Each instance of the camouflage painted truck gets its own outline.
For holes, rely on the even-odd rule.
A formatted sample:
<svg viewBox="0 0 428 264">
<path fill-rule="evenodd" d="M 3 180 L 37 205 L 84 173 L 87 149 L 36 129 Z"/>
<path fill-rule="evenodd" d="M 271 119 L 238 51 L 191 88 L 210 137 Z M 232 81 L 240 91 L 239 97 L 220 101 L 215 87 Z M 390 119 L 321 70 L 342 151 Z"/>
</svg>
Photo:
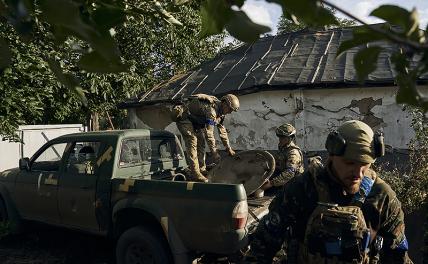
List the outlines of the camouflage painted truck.
<svg viewBox="0 0 428 264">
<path fill-rule="evenodd" d="M 242 184 L 200 183 L 181 181 L 186 177 L 182 174 L 186 166 L 181 146 L 175 135 L 165 131 L 139 130 L 92 132 L 72 134 L 59 137 L 48 142 L 35 153 L 33 157 L 19 160 L 19 168 L 8 170 L 1 173 L 0 182 L 0 221 L 8 222 L 17 227 L 30 220 L 101 235 L 115 239 L 117 263 L 189 263 L 198 252 L 202 252 L 226 255 L 238 251 L 246 242 L 246 224 L 249 218 L 246 192 Z"/>
</svg>

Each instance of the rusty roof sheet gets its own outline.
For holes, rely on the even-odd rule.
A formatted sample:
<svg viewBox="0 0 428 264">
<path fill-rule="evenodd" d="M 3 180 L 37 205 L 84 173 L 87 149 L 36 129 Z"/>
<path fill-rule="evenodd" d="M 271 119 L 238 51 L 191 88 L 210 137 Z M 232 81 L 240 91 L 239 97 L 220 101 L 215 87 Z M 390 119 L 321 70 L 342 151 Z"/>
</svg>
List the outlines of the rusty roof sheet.
<svg viewBox="0 0 428 264">
<path fill-rule="evenodd" d="M 125 102 L 125 105 L 139 104 L 138 105 L 184 98 L 196 93 L 205 93 L 220 96 L 227 93 L 242 94 L 250 93 L 262 90 L 335 87 L 354 87 L 358 85 L 358 80 L 353 63 L 354 56 L 362 47 L 357 47 L 349 50 L 337 58 L 336 53 L 340 43 L 352 37 L 352 27 L 347 28 L 339 28 L 322 31 L 314 31 L 306 30 L 266 37 L 252 44 L 245 44 L 225 54 L 221 54 L 214 59 L 206 62 L 186 74 L 177 75 L 168 81 L 160 84 L 133 101 Z M 365 85 L 369 86 L 388 85 L 394 85 L 395 72 L 390 60 L 391 53 L 399 48 L 397 45 L 383 42 L 377 42 L 369 45 L 379 45 L 385 48 L 379 56 L 377 69 L 367 77 Z M 427 80 L 426 76 L 422 80 Z"/>
</svg>

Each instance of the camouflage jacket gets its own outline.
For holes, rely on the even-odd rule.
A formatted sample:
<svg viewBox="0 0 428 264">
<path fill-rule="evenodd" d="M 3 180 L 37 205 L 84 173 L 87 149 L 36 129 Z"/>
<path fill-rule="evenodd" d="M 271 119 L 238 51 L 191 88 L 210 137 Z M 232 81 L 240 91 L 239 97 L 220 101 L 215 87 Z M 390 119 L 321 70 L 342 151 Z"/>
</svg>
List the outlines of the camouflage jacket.
<svg viewBox="0 0 428 264">
<path fill-rule="evenodd" d="M 274 175 L 270 180 L 273 186 L 281 186 L 285 184 L 289 180 L 296 175 L 303 173 L 304 169 L 303 164 L 303 155 L 299 147 L 292 141 L 288 146 L 284 147 L 279 147 L 278 155 L 275 155 L 276 166 L 276 170 Z"/>
<path fill-rule="evenodd" d="M 218 130 L 220 138 L 225 148 L 230 148 L 230 145 L 227 131 L 223 124 L 224 119 L 225 115 L 221 113 L 220 104 L 221 106 L 221 101 L 214 96 L 207 95 L 203 94 L 198 94 L 191 97 L 185 107 L 185 112 L 184 117 L 193 124 L 196 129 L 204 129 L 205 137 L 206 137 L 208 146 L 211 152 L 217 151 L 215 138 L 214 133 L 214 126 L 216 126 Z"/>
<path fill-rule="evenodd" d="M 314 175 L 306 170 L 304 174 L 294 177 L 287 183 L 282 191 L 272 202 L 269 207 L 269 212 L 261 221 L 256 231 L 252 236 L 250 256 L 256 257 L 258 263 L 271 263 L 273 257 L 288 236 L 287 241 L 296 241 L 295 246 L 303 243 L 308 220 L 313 211 L 317 207 L 318 195 L 313 179 Z M 407 254 L 408 245 L 404 232 L 405 228 L 403 211 L 394 191 L 380 178 L 376 177 L 372 188 L 361 207 L 366 222 L 372 233 L 383 237 L 384 241 L 380 254 L 380 263 L 412 263 Z M 340 206 L 347 206 L 351 201 L 353 196 L 346 194 L 341 186 L 331 179 L 331 174 L 327 168 L 320 168 L 313 172 L 319 181 L 323 181 L 329 189 L 329 194 L 332 201 Z M 298 252 L 298 245 L 297 249 L 293 252 Z"/>
</svg>

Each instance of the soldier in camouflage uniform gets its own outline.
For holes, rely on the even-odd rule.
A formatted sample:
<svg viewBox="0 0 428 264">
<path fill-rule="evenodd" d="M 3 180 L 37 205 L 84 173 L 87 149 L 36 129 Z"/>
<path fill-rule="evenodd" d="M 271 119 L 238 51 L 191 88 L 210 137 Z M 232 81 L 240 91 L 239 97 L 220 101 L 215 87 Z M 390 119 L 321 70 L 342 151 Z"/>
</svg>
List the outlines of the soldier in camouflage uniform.
<svg viewBox="0 0 428 264">
<path fill-rule="evenodd" d="M 370 168 L 371 164 L 384 153 L 383 135 L 379 133 L 375 134 L 369 126 L 360 121 L 353 120 L 347 122 L 328 135 L 326 145 L 329 155 L 326 166 L 318 166 L 309 169 L 303 174 L 293 178 L 286 184 L 281 194 L 276 197 L 270 205 L 268 214 L 262 218 L 256 231 L 250 238 L 250 251 L 246 258 L 247 262 L 272 263 L 272 259 L 285 240 L 288 241 L 287 263 L 412 263 L 407 253 L 408 245 L 405 235 L 404 215 L 400 203 L 391 187 L 376 175 Z"/>
<path fill-rule="evenodd" d="M 290 124 L 287 123 L 280 126 L 275 130 L 276 134 L 279 139 L 278 149 L 279 149 L 278 153 L 275 157 L 276 165 L 276 170 L 274 174 L 261 188 L 261 190 L 266 190 L 273 187 L 281 187 L 286 184 L 286 182 L 296 175 L 303 173 L 304 169 L 303 164 L 303 155 L 300 149 L 294 142 L 295 137 L 296 133 L 296 129 Z"/>
<path fill-rule="evenodd" d="M 176 121 L 177 126 L 184 139 L 187 150 L 189 164 L 192 180 L 204 182 L 208 182 L 206 178 L 203 174 L 206 169 L 205 160 L 205 138 L 206 140 L 214 161 L 216 164 L 220 160 L 220 156 L 217 150 L 214 134 L 214 126 L 218 128 L 219 136 L 226 150 L 229 155 L 234 155 L 235 153 L 230 145 L 227 131 L 223 124 L 225 115 L 230 113 L 239 109 L 239 100 L 235 95 L 229 94 L 223 96 L 220 100 L 213 96 L 202 94 L 197 94 L 190 97 L 186 104 L 174 107 L 173 116 Z"/>
</svg>

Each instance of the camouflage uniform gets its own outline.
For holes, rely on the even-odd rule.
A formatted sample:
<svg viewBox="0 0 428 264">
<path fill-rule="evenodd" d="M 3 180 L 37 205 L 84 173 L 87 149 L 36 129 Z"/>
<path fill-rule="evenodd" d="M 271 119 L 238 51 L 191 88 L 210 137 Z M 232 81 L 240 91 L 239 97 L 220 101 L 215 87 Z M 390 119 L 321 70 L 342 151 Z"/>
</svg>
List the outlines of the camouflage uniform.
<svg viewBox="0 0 428 264">
<path fill-rule="evenodd" d="M 286 182 L 296 175 L 303 173 L 304 169 L 303 164 L 303 155 L 299 147 L 292 141 L 288 146 L 279 146 L 279 151 L 275 158 L 276 162 L 276 171 L 274 175 L 270 180 L 271 184 L 276 187 L 285 185 Z"/>
<path fill-rule="evenodd" d="M 359 185 L 359 190 L 354 194 L 349 194 L 331 171 L 333 162 L 330 158 L 325 168 L 320 164 L 318 159 L 313 159 L 316 166 L 308 166 L 308 170 L 288 181 L 281 192 L 272 202 L 269 207 L 269 212 L 260 222 L 255 233 L 251 235 L 250 244 L 251 250 L 247 258 L 247 263 L 255 259 L 257 263 L 271 263 L 274 256 L 284 242 L 288 244 L 287 257 L 287 263 L 379 263 L 412 263 L 407 253 L 408 245 L 405 235 L 404 215 L 399 201 L 395 193 L 388 184 L 378 177 L 372 170 L 368 169 Z M 359 121 L 347 121 L 340 132 L 331 133 L 335 139 L 327 139 L 326 146 L 331 156 L 342 156 L 346 159 L 355 160 L 367 164 L 373 163 L 375 158 L 380 156 L 374 150 L 379 148 L 374 142 L 383 142 L 383 139 L 376 139 L 371 128 Z M 332 241 L 325 238 L 307 236 L 314 229 L 312 220 L 318 209 L 323 206 L 334 209 L 343 208 L 359 210 L 358 223 L 364 222 L 365 233 L 366 237 L 355 244 L 349 244 L 347 238 L 352 235 L 364 237 L 362 233 L 341 233 L 338 237 L 340 253 L 334 254 L 325 253 L 332 248 Z M 349 246 L 358 249 L 359 259 L 349 259 L 349 254 L 343 253 L 343 246 Z M 333 228 L 327 231 L 331 232 L 340 229 L 342 222 L 333 221 Z M 321 225 L 326 225 L 328 218 L 320 214 Z M 349 221 L 355 220 L 356 216 L 347 214 Z M 365 179 L 370 182 L 370 188 L 366 188 Z M 341 139 L 336 136 L 342 132 Z M 383 246 L 379 242 L 383 238 Z"/>
<path fill-rule="evenodd" d="M 345 195 L 341 186 L 334 181 L 328 179 L 332 177 L 327 167 L 318 170 L 318 175 L 311 175 L 308 170 L 302 175 L 292 178 L 286 185 L 282 193 L 273 200 L 269 207 L 269 214 L 264 217 L 258 227 L 251 244 L 252 250 L 252 254 L 256 255 L 258 263 L 271 263 L 274 255 L 279 249 L 287 236 L 291 236 L 290 240 L 294 240 L 296 248 L 293 253 L 297 255 L 298 247 L 302 245 L 304 240 L 306 225 L 312 212 L 317 207 L 318 195 L 313 179 L 314 177 L 323 182 L 329 187 L 329 191 L 332 203 L 336 203 L 340 206 L 350 204 L 351 195 Z M 412 263 L 407 255 L 407 241 L 404 234 L 404 215 L 396 195 L 389 185 L 376 176 L 372 190 L 366 199 L 362 207 L 366 222 L 372 233 L 382 236 L 384 240 L 380 263 Z M 299 263 L 288 249 L 290 259 L 288 263 Z M 291 234 L 286 233 L 292 230 Z M 294 258 L 294 262 L 290 258 Z"/>
<path fill-rule="evenodd" d="M 193 174 L 197 174 L 206 169 L 205 160 L 205 137 L 211 153 L 217 153 L 217 149 L 214 134 L 214 126 L 217 127 L 221 141 L 226 148 L 231 148 L 228 137 L 227 131 L 223 124 L 225 116 L 221 112 L 221 101 L 216 98 L 217 97 L 201 94 L 199 95 L 191 96 L 187 104 L 180 106 L 175 111 L 179 113 L 176 123 L 179 130 L 182 135 L 186 145 L 189 164 L 189 168 Z M 198 179 L 199 175 L 192 175 Z"/>
</svg>

